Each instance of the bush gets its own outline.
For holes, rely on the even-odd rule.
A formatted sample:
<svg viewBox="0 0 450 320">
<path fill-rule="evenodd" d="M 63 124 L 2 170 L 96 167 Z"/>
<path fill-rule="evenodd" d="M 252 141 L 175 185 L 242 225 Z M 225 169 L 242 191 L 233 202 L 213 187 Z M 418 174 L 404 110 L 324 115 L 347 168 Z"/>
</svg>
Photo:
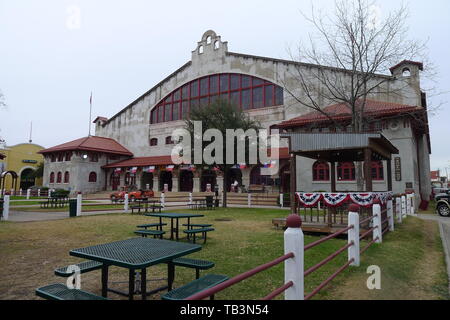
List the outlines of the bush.
<svg viewBox="0 0 450 320">
<path fill-rule="evenodd" d="M 55 189 L 53 193 L 52 191 L 52 197 L 68 197 L 70 192 L 69 190 L 59 189 Z"/>
</svg>

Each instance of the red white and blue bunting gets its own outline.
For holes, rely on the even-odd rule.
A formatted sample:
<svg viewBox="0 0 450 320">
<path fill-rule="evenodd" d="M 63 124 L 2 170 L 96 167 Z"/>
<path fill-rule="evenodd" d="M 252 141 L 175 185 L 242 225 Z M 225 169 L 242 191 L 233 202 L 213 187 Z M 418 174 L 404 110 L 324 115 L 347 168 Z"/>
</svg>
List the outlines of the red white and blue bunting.
<svg viewBox="0 0 450 320">
<path fill-rule="evenodd" d="M 349 193 L 341 193 L 296 193 L 297 198 L 301 206 L 309 208 L 315 207 L 321 200 L 325 206 L 332 207 L 338 207 L 346 203 L 351 202 L 359 205 L 363 207 L 371 207 L 376 199 L 380 200 L 381 204 L 386 204 L 388 200 L 392 199 L 393 193 L 391 192 L 383 192 Z"/>
</svg>

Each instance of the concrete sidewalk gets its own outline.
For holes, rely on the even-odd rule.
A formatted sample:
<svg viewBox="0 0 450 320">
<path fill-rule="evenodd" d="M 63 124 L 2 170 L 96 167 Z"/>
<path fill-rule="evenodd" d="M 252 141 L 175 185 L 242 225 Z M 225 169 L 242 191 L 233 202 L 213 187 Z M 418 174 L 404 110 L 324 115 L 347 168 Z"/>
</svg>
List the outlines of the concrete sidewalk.
<svg viewBox="0 0 450 320">
<path fill-rule="evenodd" d="M 418 217 L 425 220 L 429 220 L 438 222 L 439 226 L 440 234 L 442 240 L 447 268 L 448 277 L 449 281 L 449 294 L 450 292 L 450 218 L 442 217 L 436 214 L 419 214 Z"/>
</svg>

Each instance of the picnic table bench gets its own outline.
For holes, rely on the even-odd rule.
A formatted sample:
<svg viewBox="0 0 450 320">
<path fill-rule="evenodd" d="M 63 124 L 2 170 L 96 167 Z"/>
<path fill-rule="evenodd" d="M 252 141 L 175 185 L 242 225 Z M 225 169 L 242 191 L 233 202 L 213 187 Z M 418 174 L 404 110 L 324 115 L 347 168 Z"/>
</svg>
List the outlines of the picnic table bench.
<svg viewBox="0 0 450 320">
<path fill-rule="evenodd" d="M 149 212 L 149 206 L 154 214 L 156 209 L 160 213 L 163 207 L 161 203 L 157 200 L 149 200 L 145 198 L 146 199 L 136 199 L 134 205 L 133 203 L 130 207 L 132 211 L 132 214 L 134 214 L 134 210 L 137 210 L 139 214 L 140 212 L 141 214 L 141 209 L 143 209 L 145 213 Z"/>
<path fill-rule="evenodd" d="M 208 227 L 210 228 L 206 228 L 192 229 L 184 230 L 182 231 L 188 235 L 188 239 L 189 241 L 191 234 L 193 237 L 193 243 L 196 243 L 196 234 L 198 233 L 202 233 L 202 236 L 204 240 L 204 244 L 205 242 L 206 244 L 207 232 L 213 231 L 216 229 Z"/>
<path fill-rule="evenodd" d="M 188 297 L 212 287 L 213 287 L 229 279 L 229 276 L 222 275 L 208 274 L 187 284 L 176 289 L 170 291 L 162 296 L 162 300 L 182 300 L 188 298 Z M 210 297 L 212 301 L 214 298 L 214 294 Z"/>
<path fill-rule="evenodd" d="M 40 201 L 39 203 L 41 208 L 59 208 L 57 207 L 63 208 L 67 206 L 69 202 L 69 198 L 65 197 L 50 197 L 45 200 L 47 201 Z"/>
<path fill-rule="evenodd" d="M 78 289 L 74 289 L 68 288 L 66 285 L 59 283 L 49 285 L 36 289 L 35 294 L 40 297 L 45 299 L 54 300 L 107 300 L 109 299 L 94 294 L 89 292 Z"/>
</svg>

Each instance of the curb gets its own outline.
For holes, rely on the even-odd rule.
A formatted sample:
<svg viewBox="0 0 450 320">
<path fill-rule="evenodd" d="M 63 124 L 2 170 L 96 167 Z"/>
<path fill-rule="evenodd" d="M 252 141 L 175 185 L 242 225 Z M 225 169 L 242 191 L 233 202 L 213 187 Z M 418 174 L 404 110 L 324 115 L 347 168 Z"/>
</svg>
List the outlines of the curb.
<svg viewBox="0 0 450 320">
<path fill-rule="evenodd" d="M 445 258 L 447 270 L 448 279 L 449 283 L 448 287 L 449 293 L 450 295 L 450 249 L 448 245 L 447 244 L 447 240 L 446 242 L 445 237 L 444 226 L 442 222 L 438 221 L 441 239 L 443 244 L 445 256 Z"/>
</svg>

